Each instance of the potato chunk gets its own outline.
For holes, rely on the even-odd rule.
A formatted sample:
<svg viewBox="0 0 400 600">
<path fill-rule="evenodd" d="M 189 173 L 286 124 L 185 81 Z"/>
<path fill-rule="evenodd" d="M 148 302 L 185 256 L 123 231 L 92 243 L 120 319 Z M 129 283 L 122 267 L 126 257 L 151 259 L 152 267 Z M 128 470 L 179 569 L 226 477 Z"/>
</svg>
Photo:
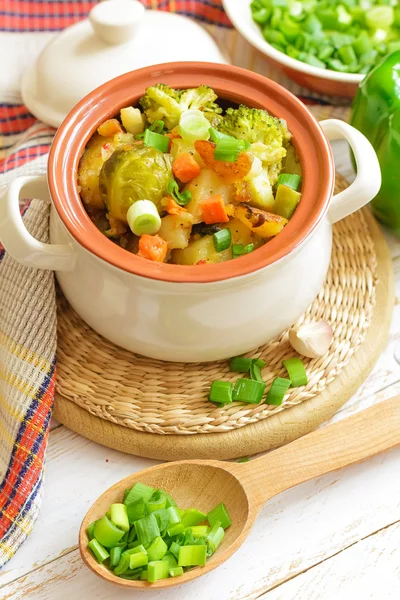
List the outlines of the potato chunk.
<svg viewBox="0 0 400 600">
<path fill-rule="evenodd" d="M 202 169 L 199 175 L 190 182 L 184 189 L 191 191 L 192 198 L 185 208 L 193 215 L 194 223 L 199 223 L 203 221 L 202 211 L 200 206 L 201 202 L 215 195 L 221 195 L 225 204 L 226 204 L 232 201 L 234 189 L 232 185 L 226 184 L 215 172 L 210 169 Z"/>
<path fill-rule="evenodd" d="M 162 218 L 160 231 L 158 231 L 158 235 L 164 239 L 168 244 L 168 250 L 179 249 L 185 249 L 188 245 L 192 227 L 193 219 L 192 215 L 187 212 L 181 212 L 180 214 L 172 215 L 168 215 Z"/>
</svg>

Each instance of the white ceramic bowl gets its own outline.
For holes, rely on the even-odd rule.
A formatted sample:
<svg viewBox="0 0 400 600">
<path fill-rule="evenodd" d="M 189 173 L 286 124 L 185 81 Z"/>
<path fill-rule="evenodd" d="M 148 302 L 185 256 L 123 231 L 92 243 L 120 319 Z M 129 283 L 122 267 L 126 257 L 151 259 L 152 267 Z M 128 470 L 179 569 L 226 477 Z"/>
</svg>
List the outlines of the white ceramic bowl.
<svg viewBox="0 0 400 600">
<path fill-rule="evenodd" d="M 270 63 L 277 67 L 298 84 L 323 94 L 352 97 L 356 94 L 358 86 L 366 75 L 343 73 L 316 67 L 290 57 L 276 49 L 265 40 L 258 24 L 253 21 L 250 6 L 252 0 L 222 0 L 224 8 L 233 25 L 243 36 L 247 41 L 265 55 Z"/>
<path fill-rule="evenodd" d="M 284 88 L 261 76 L 245 70 L 221 64 L 181 62 L 155 66 L 128 73 L 108 82 L 84 98 L 69 114 L 57 133 L 49 156 L 48 177 L 26 177 L 15 179 L 0 202 L 0 238 L 5 248 L 15 259 L 28 266 L 54 270 L 65 296 L 77 312 L 91 327 L 116 344 L 135 352 L 162 360 L 192 362 L 222 359 L 249 351 L 270 340 L 296 321 L 321 290 L 329 265 L 332 241 L 332 224 L 350 214 L 371 200 L 379 190 L 381 178 L 378 160 L 371 145 L 362 134 L 344 122 L 331 119 L 319 124 L 301 102 Z M 147 86 L 162 81 L 172 87 L 194 87 L 207 83 L 227 100 L 264 108 L 287 121 L 303 171 L 302 198 L 294 215 L 281 233 L 259 249 L 240 258 L 215 265 L 185 266 L 155 263 L 132 254 L 107 239 L 90 220 L 79 197 L 76 178 L 79 159 L 88 140 L 104 120 L 118 113 L 120 108 L 137 102 Z M 53 205 L 50 222 L 50 244 L 39 243 L 26 229 L 19 212 L 19 198 L 48 198 L 48 185 Z M 334 196 L 334 163 L 328 140 L 345 138 L 352 148 L 358 165 L 357 179 L 348 189 Z"/>
</svg>

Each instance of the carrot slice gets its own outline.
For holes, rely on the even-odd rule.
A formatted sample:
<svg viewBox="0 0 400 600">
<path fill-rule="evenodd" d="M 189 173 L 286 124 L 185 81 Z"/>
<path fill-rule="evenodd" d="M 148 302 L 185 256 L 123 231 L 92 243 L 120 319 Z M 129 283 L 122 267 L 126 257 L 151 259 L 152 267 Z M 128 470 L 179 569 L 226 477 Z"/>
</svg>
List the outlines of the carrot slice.
<svg viewBox="0 0 400 600">
<path fill-rule="evenodd" d="M 181 206 L 170 196 L 168 198 L 168 203 L 166 207 L 166 210 L 169 214 L 174 215 L 178 215 L 183 213 L 184 212 L 188 212 L 185 208 Z"/>
<path fill-rule="evenodd" d="M 203 200 L 200 204 L 205 224 L 210 224 L 228 222 L 229 218 L 226 211 L 224 201 L 221 195 L 217 194 L 205 200 Z"/>
<path fill-rule="evenodd" d="M 182 153 L 177 157 L 173 163 L 172 167 L 174 175 L 181 181 L 185 183 L 189 182 L 200 174 L 200 167 L 194 158 L 190 153 Z"/>
<path fill-rule="evenodd" d="M 212 142 L 204 140 L 197 140 L 194 144 L 195 149 L 207 167 L 215 172 L 228 184 L 243 180 L 244 177 L 250 172 L 253 160 L 247 153 L 241 152 L 236 162 L 228 162 L 216 160 L 214 157 L 214 153 L 216 144 Z"/>
<path fill-rule="evenodd" d="M 168 249 L 168 244 L 164 239 L 157 235 L 152 236 L 152 235 L 143 234 L 139 240 L 139 249 L 138 256 L 151 260 L 162 263 L 166 256 Z"/>
</svg>

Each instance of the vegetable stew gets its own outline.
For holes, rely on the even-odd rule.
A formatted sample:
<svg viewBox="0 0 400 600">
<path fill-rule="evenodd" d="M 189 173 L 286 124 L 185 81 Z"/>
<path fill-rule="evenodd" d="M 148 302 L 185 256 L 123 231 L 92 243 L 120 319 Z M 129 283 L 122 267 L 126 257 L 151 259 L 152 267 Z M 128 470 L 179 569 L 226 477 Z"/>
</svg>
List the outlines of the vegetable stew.
<svg viewBox="0 0 400 600">
<path fill-rule="evenodd" d="M 242 105 L 223 109 L 215 92 L 204 84 L 196 89 L 175 90 L 161 83 L 147 89 L 137 108 L 132 106 L 121 109 L 119 116 L 101 124 L 86 146 L 79 165 L 78 184 L 81 198 L 91 219 L 105 236 L 128 251 L 148 260 L 185 265 L 199 265 L 237 259 L 255 250 L 280 233 L 292 216 L 301 198 L 301 171 L 286 123 L 263 110 Z"/>
</svg>

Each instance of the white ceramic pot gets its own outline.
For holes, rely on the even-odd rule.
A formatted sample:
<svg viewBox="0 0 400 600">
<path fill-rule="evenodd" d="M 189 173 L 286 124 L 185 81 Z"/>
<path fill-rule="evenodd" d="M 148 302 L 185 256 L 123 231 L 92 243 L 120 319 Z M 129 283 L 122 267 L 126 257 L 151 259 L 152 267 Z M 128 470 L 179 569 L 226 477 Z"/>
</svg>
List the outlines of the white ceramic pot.
<svg viewBox="0 0 400 600">
<path fill-rule="evenodd" d="M 321 125 L 323 132 L 300 102 L 277 85 L 263 80 L 281 95 L 288 95 L 290 103 L 296 103 L 296 109 L 306 112 L 323 144 L 329 139 L 345 138 L 353 150 L 358 167 L 358 177 L 347 190 L 331 198 L 334 173 L 332 156 L 328 147 L 326 157 L 327 178 L 333 181 L 322 182 L 328 191 L 326 202 L 310 196 L 308 204 L 313 212 L 313 226 L 303 235 L 301 229 L 304 225 L 301 210 L 275 239 L 250 255 L 219 265 L 184 267 L 173 265 L 158 265 L 158 271 L 145 270 L 156 267 L 150 262 L 131 255 L 108 240 L 99 232 L 92 230 L 90 220 L 83 225 L 88 237 L 98 235 L 102 254 L 92 251 L 85 237 L 75 236 L 71 217 L 59 204 L 54 172 L 58 146 L 64 160 L 66 151 L 61 138 L 70 134 L 66 127 L 55 140 L 49 165 L 49 180 L 53 198 L 50 225 L 50 244 L 43 244 L 32 237 L 25 228 L 19 212 L 19 199 L 29 197 L 48 199 L 48 185 L 45 177 L 27 177 L 15 179 L 0 202 L 0 238 L 5 248 L 16 260 L 32 267 L 55 270 L 57 278 L 66 297 L 78 314 L 94 329 L 113 342 L 132 351 L 151 357 L 171 361 L 197 362 L 227 358 L 253 349 L 271 339 L 296 321 L 319 293 L 329 266 L 332 241 L 332 224 L 357 210 L 375 196 L 380 186 L 380 169 L 374 150 L 364 136 L 349 125 L 337 120 L 324 121 Z M 303 167 L 305 197 L 314 190 L 318 177 L 306 160 Z M 111 256 L 116 247 L 125 261 L 120 268 Z M 99 113 L 97 121 L 85 133 L 82 148 L 101 118 Z M 233 70 L 235 77 L 248 72 L 224 66 L 219 68 Z M 288 125 L 295 136 L 296 123 Z M 110 253 L 110 260 L 103 251 L 105 247 Z M 258 81 L 265 78 L 252 74 Z"/>
</svg>

